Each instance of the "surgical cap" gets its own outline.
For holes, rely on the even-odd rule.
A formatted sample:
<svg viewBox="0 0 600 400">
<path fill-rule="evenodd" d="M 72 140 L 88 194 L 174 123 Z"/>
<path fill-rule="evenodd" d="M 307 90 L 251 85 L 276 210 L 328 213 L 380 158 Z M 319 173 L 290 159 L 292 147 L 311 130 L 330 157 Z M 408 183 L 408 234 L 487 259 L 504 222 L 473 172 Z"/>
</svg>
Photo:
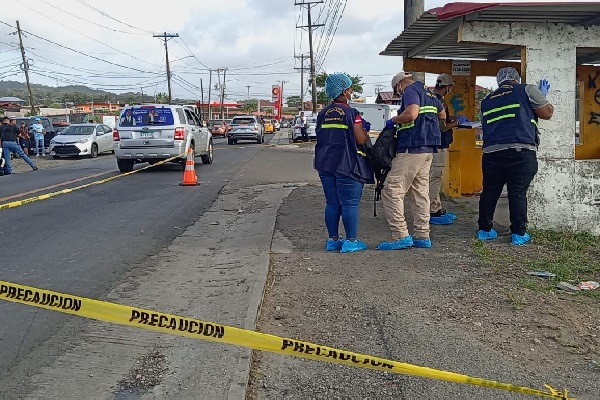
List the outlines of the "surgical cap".
<svg viewBox="0 0 600 400">
<path fill-rule="evenodd" d="M 497 74 L 497 84 L 499 85 L 506 81 L 513 80 L 519 82 L 520 82 L 520 77 L 518 72 L 515 68 L 511 67 L 506 67 L 500 69 Z"/>
<path fill-rule="evenodd" d="M 328 75 L 325 81 L 325 93 L 329 98 L 334 99 L 340 96 L 344 91 L 352 86 L 352 80 L 347 74 L 343 73 L 335 73 Z"/>
</svg>

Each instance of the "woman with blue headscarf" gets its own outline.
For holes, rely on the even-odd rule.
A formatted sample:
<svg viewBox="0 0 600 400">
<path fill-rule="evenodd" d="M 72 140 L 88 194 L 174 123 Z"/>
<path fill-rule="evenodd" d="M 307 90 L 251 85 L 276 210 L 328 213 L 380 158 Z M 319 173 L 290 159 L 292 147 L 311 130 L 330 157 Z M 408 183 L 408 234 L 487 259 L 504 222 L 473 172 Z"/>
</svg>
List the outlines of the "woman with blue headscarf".
<svg viewBox="0 0 600 400">
<path fill-rule="evenodd" d="M 370 141 L 368 134 L 370 124 L 362 119 L 358 111 L 347 104 L 353 92 L 351 78 L 345 73 L 335 73 L 327 76 L 325 83 L 325 93 L 333 101 L 318 113 L 316 127 L 317 145 L 316 143 L 314 165 L 319 174 L 326 200 L 325 221 L 329 237 L 326 243 L 326 251 L 354 252 L 366 249 L 367 245 L 358 239 L 359 206 L 364 183 L 374 183 L 372 168 L 366 158 L 366 143 Z M 344 227 L 346 238 L 341 238 L 338 231 L 340 216 Z"/>
</svg>

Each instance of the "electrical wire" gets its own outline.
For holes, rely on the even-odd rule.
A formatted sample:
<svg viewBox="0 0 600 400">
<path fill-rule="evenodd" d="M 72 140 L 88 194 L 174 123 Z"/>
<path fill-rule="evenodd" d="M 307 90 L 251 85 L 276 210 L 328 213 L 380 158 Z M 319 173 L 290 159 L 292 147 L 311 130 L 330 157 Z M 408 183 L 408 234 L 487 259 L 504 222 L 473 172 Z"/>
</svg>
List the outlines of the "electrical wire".
<svg viewBox="0 0 600 400">
<path fill-rule="evenodd" d="M 104 16 L 117 22 L 127 26 L 129 27 L 149 34 L 153 34 L 154 32 L 149 31 L 136 27 L 125 22 L 119 20 L 106 13 L 105 12 L 94 7 L 82 0 L 78 0 L 78 2 Z"/>
</svg>

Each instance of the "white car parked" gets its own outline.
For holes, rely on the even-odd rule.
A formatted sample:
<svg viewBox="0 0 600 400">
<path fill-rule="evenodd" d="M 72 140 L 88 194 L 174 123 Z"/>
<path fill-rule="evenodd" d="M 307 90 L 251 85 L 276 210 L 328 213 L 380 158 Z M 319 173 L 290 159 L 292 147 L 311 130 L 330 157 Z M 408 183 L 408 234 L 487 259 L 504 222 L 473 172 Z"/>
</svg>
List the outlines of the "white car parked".
<svg viewBox="0 0 600 400">
<path fill-rule="evenodd" d="M 65 157 L 84 156 L 95 158 L 98 154 L 106 152 L 112 152 L 113 148 L 113 138 L 112 134 L 113 130 L 109 126 L 101 124 L 85 123 L 87 124 L 72 124 L 53 138 L 50 142 L 49 153 L 55 158 Z"/>
</svg>

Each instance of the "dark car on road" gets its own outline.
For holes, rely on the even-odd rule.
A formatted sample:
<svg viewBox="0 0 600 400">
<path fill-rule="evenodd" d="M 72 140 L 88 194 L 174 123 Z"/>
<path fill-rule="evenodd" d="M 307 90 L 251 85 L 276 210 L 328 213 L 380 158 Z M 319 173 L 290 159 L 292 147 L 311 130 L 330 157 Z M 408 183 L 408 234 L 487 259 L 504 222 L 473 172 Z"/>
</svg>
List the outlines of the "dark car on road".
<svg viewBox="0 0 600 400">
<path fill-rule="evenodd" d="M 33 139 L 33 133 L 31 127 L 35 122 L 34 119 L 39 118 L 46 132 L 44 136 L 44 147 L 47 152 L 50 146 L 50 142 L 56 135 L 56 130 L 50 119 L 46 117 L 19 117 L 15 118 L 17 127 L 20 127 L 22 122 L 25 122 L 28 130 L 30 139 L 30 143 L 29 154 L 35 154 L 35 142 Z"/>
</svg>

